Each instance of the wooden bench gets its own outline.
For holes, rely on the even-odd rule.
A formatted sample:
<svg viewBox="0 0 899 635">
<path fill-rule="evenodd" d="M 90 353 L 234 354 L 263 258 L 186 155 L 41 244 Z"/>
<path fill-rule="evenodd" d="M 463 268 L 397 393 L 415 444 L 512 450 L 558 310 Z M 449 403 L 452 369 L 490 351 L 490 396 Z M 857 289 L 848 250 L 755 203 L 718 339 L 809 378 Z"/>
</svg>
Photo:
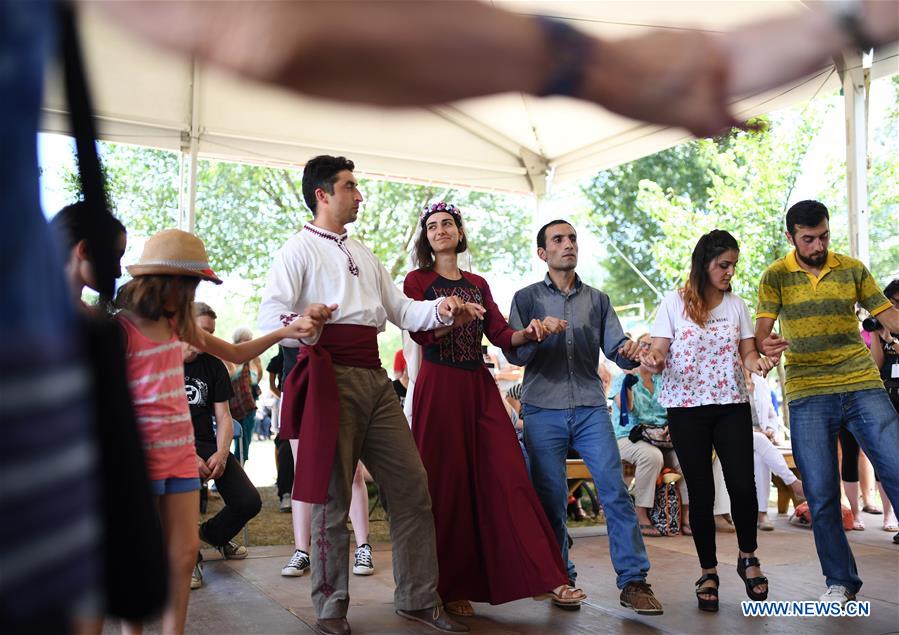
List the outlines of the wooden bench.
<svg viewBox="0 0 899 635">
<path fill-rule="evenodd" d="M 778 514 L 786 514 L 787 512 L 789 503 L 792 498 L 792 490 L 777 476 L 772 474 L 772 480 L 777 490 L 777 506 Z M 791 471 L 799 478 L 800 475 L 795 463 L 791 447 L 787 447 L 777 446 L 778 451 L 780 452 Z"/>
<path fill-rule="evenodd" d="M 593 479 L 583 460 L 579 459 L 567 459 L 566 464 L 568 481 L 575 481 L 569 489 L 569 495 L 581 485 L 583 481 Z M 777 475 L 772 475 L 772 480 L 777 490 L 777 509 L 779 514 L 786 514 L 792 495 L 792 490 Z M 796 467 L 791 447 L 778 447 L 788 467 L 799 477 L 799 472 Z M 622 460 L 622 471 L 625 479 L 634 477 L 635 472 L 635 466 Z"/>
<path fill-rule="evenodd" d="M 574 482 L 569 489 L 569 496 L 585 481 L 590 480 L 594 480 L 582 459 L 567 459 L 566 463 L 567 479 Z M 626 478 L 632 478 L 635 473 L 635 467 L 631 464 L 621 460 L 623 476 Z"/>
</svg>

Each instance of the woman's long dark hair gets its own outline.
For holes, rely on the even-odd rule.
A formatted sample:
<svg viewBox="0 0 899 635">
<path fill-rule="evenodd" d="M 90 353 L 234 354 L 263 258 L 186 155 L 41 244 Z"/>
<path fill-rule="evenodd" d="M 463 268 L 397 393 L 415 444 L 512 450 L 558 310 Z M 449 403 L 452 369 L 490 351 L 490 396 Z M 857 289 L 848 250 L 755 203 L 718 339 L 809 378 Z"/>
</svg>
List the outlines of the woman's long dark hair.
<svg viewBox="0 0 899 635">
<path fill-rule="evenodd" d="M 739 245 L 735 238 L 726 231 L 715 229 L 701 237 L 694 248 L 691 259 L 691 267 L 688 279 L 680 291 L 685 307 L 686 316 L 698 325 L 704 327 L 709 315 L 710 310 L 704 294 L 709 284 L 708 264 L 727 250 L 734 250 L 739 251 Z"/>
<path fill-rule="evenodd" d="M 428 239 L 426 224 L 421 224 L 416 241 L 413 256 L 413 261 L 415 266 L 421 269 L 430 271 L 433 267 L 435 263 L 435 258 L 433 249 Z M 450 214 L 461 234 L 461 237 L 455 249 L 455 254 L 464 253 L 467 249 L 467 239 L 462 222 L 455 214 Z"/>
</svg>

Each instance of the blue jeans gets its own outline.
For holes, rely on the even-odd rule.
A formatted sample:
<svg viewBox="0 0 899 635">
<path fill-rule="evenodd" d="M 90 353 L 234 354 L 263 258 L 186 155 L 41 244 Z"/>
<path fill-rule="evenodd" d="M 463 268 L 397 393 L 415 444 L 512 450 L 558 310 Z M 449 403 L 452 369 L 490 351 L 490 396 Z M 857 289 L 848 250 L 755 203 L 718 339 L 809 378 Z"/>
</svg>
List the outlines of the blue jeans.
<svg viewBox="0 0 899 635">
<path fill-rule="evenodd" d="M 862 585 L 842 523 L 839 476 L 836 444 L 840 425 L 844 424 L 855 437 L 878 472 L 883 486 L 891 501 L 899 501 L 899 418 L 884 389 L 865 390 L 812 396 L 794 400 L 789 403 L 792 448 L 812 517 L 812 525 L 818 556 L 827 585 L 842 585 L 851 592 L 857 592 Z"/>
<path fill-rule="evenodd" d="M 573 447 L 581 456 L 594 479 L 595 486 L 606 516 L 611 559 L 617 574 L 616 583 L 619 589 L 632 582 L 645 580 L 650 564 L 639 528 L 634 506 L 623 481 L 620 455 L 607 410 L 603 407 L 579 407 L 572 409 L 544 409 L 523 403 L 525 439 L 529 456 L 532 481 L 559 544 L 563 559 L 567 565 L 569 579 L 576 580 L 577 572 L 569 557 L 566 527 L 567 490 L 566 459 L 569 447 Z"/>
</svg>

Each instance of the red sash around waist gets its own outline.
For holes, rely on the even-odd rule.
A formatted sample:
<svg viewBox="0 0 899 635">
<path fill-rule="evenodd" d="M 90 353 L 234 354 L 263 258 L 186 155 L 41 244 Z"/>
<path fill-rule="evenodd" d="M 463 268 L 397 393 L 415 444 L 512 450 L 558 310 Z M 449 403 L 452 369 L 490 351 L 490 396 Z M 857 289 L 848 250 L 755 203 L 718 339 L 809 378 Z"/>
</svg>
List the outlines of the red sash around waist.
<svg viewBox="0 0 899 635">
<path fill-rule="evenodd" d="M 299 439 L 292 499 L 311 503 L 325 503 L 334 458 L 339 427 L 339 394 L 333 364 L 370 369 L 381 368 L 377 344 L 377 328 L 368 326 L 338 324 L 325 326 L 317 345 L 303 347 L 294 366 L 285 379 L 282 395 L 280 438 L 285 439 Z"/>
</svg>

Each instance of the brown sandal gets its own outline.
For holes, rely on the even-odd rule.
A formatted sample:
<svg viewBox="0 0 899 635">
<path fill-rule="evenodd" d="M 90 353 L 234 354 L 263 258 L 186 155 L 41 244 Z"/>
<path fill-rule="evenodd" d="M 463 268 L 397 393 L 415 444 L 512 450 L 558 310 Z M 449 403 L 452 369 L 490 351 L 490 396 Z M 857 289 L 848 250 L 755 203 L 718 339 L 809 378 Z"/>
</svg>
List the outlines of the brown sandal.
<svg viewBox="0 0 899 635">
<path fill-rule="evenodd" d="M 539 600 L 551 599 L 552 603 L 557 607 L 569 610 L 575 610 L 579 609 L 582 602 L 588 598 L 582 589 L 567 585 L 561 587 L 559 592 L 552 590 L 545 594 L 533 598 Z"/>
</svg>

